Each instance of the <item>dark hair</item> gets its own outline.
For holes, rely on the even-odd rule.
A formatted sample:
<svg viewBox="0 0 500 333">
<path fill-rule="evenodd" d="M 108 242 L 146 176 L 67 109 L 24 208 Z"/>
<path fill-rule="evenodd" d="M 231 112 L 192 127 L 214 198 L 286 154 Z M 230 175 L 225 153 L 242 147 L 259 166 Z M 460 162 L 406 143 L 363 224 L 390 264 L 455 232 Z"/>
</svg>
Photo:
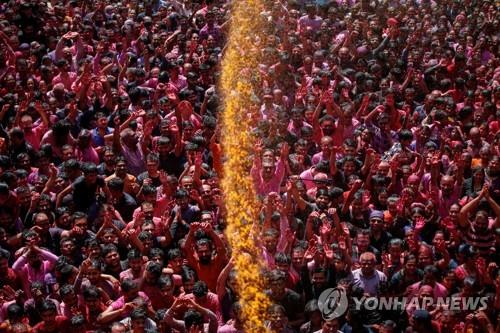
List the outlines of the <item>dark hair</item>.
<svg viewBox="0 0 500 333">
<path fill-rule="evenodd" d="M 165 255 L 163 250 L 155 247 L 156 248 L 152 248 L 149 252 L 149 258 L 152 258 L 156 256 L 161 257 L 163 261 Z"/>
<path fill-rule="evenodd" d="M 129 260 L 138 259 L 142 259 L 142 255 L 137 249 L 133 248 L 127 253 L 127 259 Z"/>
<path fill-rule="evenodd" d="M 105 257 L 110 253 L 113 252 L 118 252 L 118 251 L 117 247 L 113 244 L 106 244 L 102 249 L 102 256 Z"/>
<path fill-rule="evenodd" d="M 97 167 L 94 163 L 88 162 L 86 163 L 84 163 L 82 167 L 82 171 L 84 175 L 87 175 L 91 173 L 97 173 Z"/>
<path fill-rule="evenodd" d="M 16 303 L 12 303 L 14 304 L 10 304 L 7 308 L 7 318 L 12 321 L 13 320 L 19 319 L 23 317 L 24 315 L 24 308 L 20 306 Z"/>
<path fill-rule="evenodd" d="M 202 315 L 198 312 L 192 309 L 190 309 L 185 313 L 184 317 L 185 327 L 188 329 L 192 327 L 193 326 L 198 326 L 203 325 L 203 319 Z"/>
<path fill-rule="evenodd" d="M 85 325 L 86 321 L 84 316 L 80 314 L 72 317 L 70 321 L 71 325 L 72 326 L 77 327 Z"/>
<path fill-rule="evenodd" d="M 92 299 L 98 299 L 100 298 L 100 294 L 99 290 L 96 286 L 92 285 L 88 285 L 88 286 L 84 288 L 82 293 L 85 300 Z"/>
<path fill-rule="evenodd" d="M 131 320 L 142 319 L 146 319 L 146 313 L 144 309 L 140 307 L 133 309 L 130 315 L 131 319 Z"/>
<path fill-rule="evenodd" d="M 206 283 L 204 281 L 200 280 L 194 284 L 192 293 L 195 297 L 200 298 L 207 295 L 208 293 L 208 287 Z"/>
<path fill-rule="evenodd" d="M 170 249 L 167 254 L 167 258 L 169 261 L 175 258 L 181 257 L 182 255 L 181 250 L 178 248 L 172 248 L 174 249 Z"/>
<path fill-rule="evenodd" d="M 156 278 L 160 277 L 162 273 L 162 266 L 158 263 L 154 262 L 150 262 L 146 267 L 146 269 L 149 273 L 153 274 Z"/>
<path fill-rule="evenodd" d="M 291 259 L 290 255 L 283 252 L 277 252 L 275 255 L 275 263 L 278 264 L 284 264 L 288 265 L 291 264 Z"/>
<path fill-rule="evenodd" d="M 158 283 L 158 287 L 161 289 L 166 286 L 173 286 L 173 281 L 170 275 L 163 275 L 159 278 Z"/>
<path fill-rule="evenodd" d="M 64 284 L 59 290 L 59 294 L 61 298 L 62 298 L 70 294 L 75 292 L 73 285 L 68 284 Z"/>
<path fill-rule="evenodd" d="M 48 311 L 52 312 L 57 313 L 57 308 L 55 303 L 51 300 L 44 299 L 40 305 L 39 308 L 39 313 L 48 312 Z"/>
<path fill-rule="evenodd" d="M 193 280 L 197 281 L 197 277 L 196 273 L 193 269 L 188 266 L 183 266 L 182 268 L 181 275 L 182 281 L 183 283 L 188 281 Z"/>
<path fill-rule="evenodd" d="M 127 292 L 132 290 L 136 288 L 137 288 L 138 285 L 134 280 L 130 279 L 124 279 L 122 283 L 121 282 L 121 287 L 122 291 Z"/>
<path fill-rule="evenodd" d="M 124 182 L 121 178 L 117 177 L 114 177 L 108 181 L 108 187 L 110 190 L 114 190 L 118 191 L 123 192 L 124 188 Z"/>
</svg>

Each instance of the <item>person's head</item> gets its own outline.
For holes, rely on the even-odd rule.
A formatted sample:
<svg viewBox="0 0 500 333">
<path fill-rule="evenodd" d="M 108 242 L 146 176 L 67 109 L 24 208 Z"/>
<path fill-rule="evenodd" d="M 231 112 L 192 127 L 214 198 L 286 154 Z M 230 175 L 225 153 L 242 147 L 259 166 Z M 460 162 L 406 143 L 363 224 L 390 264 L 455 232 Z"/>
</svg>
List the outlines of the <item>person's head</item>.
<svg viewBox="0 0 500 333">
<path fill-rule="evenodd" d="M 92 185 L 96 184 L 98 175 L 97 170 L 97 166 L 93 163 L 88 162 L 83 164 L 82 169 L 86 184 Z"/>
<path fill-rule="evenodd" d="M 140 272 L 142 268 L 143 264 L 142 254 L 136 249 L 134 248 L 130 250 L 129 251 L 127 255 L 128 264 L 132 271 L 136 273 Z"/>
<path fill-rule="evenodd" d="M 360 260 L 359 260 L 361 268 L 361 271 L 364 276 L 368 277 L 373 275 L 375 271 L 376 259 L 375 255 L 371 252 L 365 252 L 360 256 Z"/>
<path fill-rule="evenodd" d="M 288 319 L 287 317 L 285 308 L 282 305 L 278 304 L 274 304 L 269 307 L 268 312 L 270 327 L 273 332 L 281 332 L 287 323 Z"/>
<path fill-rule="evenodd" d="M 184 321 L 185 327 L 187 332 L 194 333 L 200 333 L 204 332 L 204 328 L 203 327 L 204 323 L 203 316 L 197 311 L 193 309 L 190 309 L 184 313 Z"/>
<path fill-rule="evenodd" d="M 278 242 L 279 236 L 279 232 L 275 229 L 269 229 L 264 232 L 263 239 L 263 243 L 265 247 L 269 252 L 273 253 L 277 250 L 276 249 Z"/>
<path fill-rule="evenodd" d="M 100 294 L 101 296 L 99 289 L 94 285 L 89 285 L 85 287 L 84 287 L 82 292 L 83 298 L 87 307 L 91 310 L 95 310 L 99 308 L 100 302 Z"/>
<path fill-rule="evenodd" d="M 75 239 L 68 237 L 63 237 L 60 242 L 60 246 L 61 254 L 68 257 L 71 257 L 75 255 L 76 246 L 75 243 Z"/>
<path fill-rule="evenodd" d="M 175 271 L 173 272 L 179 272 L 182 266 L 183 260 L 180 250 L 176 248 L 172 249 L 170 249 L 167 254 L 168 263 L 170 267 Z"/>
<path fill-rule="evenodd" d="M 103 247 L 102 251 L 102 255 L 104 259 L 105 264 L 113 268 L 116 268 L 120 266 L 120 258 L 117 247 L 113 244 L 108 244 Z"/>
<path fill-rule="evenodd" d="M 384 212 L 375 210 L 370 213 L 370 228 L 372 232 L 378 232 L 382 231 L 384 223 Z"/>
<path fill-rule="evenodd" d="M 266 159 L 262 161 L 262 175 L 264 179 L 270 179 L 274 176 L 276 169 L 275 161 L 272 159 L 266 158 Z"/>
<path fill-rule="evenodd" d="M 483 210 L 478 210 L 473 221 L 473 225 L 476 230 L 483 233 L 487 231 L 488 229 L 489 222 L 488 218 L 488 214 L 487 212 Z"/>
<path fill-rule="evenodd" d="M 305 252 L 304 248 L 300 247 L 296 246 L 298 247 L 294 247 L 292 251 L 291 259 L 293 267 L 297 270 L 300 270 L 303 264 L 303 259 Z"/>
<path fill-rule="evenodd" d="M 426 265 L 424 269 L 424 276 L 422 282 L 424 284 L 426 284 L 432 287 L 434 286 L 437 280 L 438 273 L 439 273 L 437 269 L 434 265 Z"/>
<path fill-rule="evenodd" d="M 61 299 L 66 305 L 70 307 L 76 304 L 78 300 L 73 285 L 68 284 L 64 284 L 59 290 L 59 294 Z"/>
<path fill-rule="evenodd" d="M 133 309 L 130 315 L 132 332 L 144 332 L 145 324 L 146 326 L 146 321 L 147 317 L 145 309 L 143 307 L 139 307 L 134 309 Z"/>
<path fill-rule="evenodd" d="M 208 265 L 211 263 L 212 259 L 212 254 L 213 250 L 212 248 L 212 244 L 210 240 L 206 238 L 202 238 L 196 242 L 196 244 L 195 248 L 200 264 L 204 265 Z"/>
<path fill-rule="evenodd" d="M 9 320 L 11 324 L 13 323 L 20 322 L 23 318 L 25 314 L 24 308 L 19 305 L 16 303 L 11 303 L 7 308 L 7 319 Z"/>
<path fill-rule="evenodd" d="M 208 296 L 208 287 L 206 283 L 204 281 L 200 280 L 194 284 L 192 293 L 193 293 L 197 302 L 204 302 L 206 299 L 207 294 Z"/>
<path fill-rule="evenodd" d="M 196 284 L 197 278 L 196 273 L 190 268 L 186 266 L 182 267 L 181 275 L 184 292 L 187 294 L 192 293 L 195 282 Z"/>
<path fill-rule="evenodd" d="M 171 299 L 174 295 L 174 286 L 172 278 L 168 275 L 162 275 L 158 280 L 158 286 L 160 290 L 161 294 L 161 296 L 167 299 Z"/>
<path fill-rule="evenodd" d="M 312 273 L 312 277 L 311 281 L 316 288 L 322 288 L 326 286 L 327 282 L 327 271 L 322 267 L 316 267 Z"/>
<path fill-rule="evenodd" d="M 189 203 L 189 198 L 188 193 L 185 189 L 181 188 L 182 189 L 178 189 L 175 193 L 175 200 L 181 209 L 185 209 L 188 207 Z"/>
<path fill-rule="evenodd" d="M 325 320 L 323 323 L 322 328 L 322 333 L 336 333 L 339 331 L 340 325 L 339 320 L 337 319 L 333 319 L 329 320 Z"/>
<path fill-rule="evenodd" d="M 56 327 L 56 323 L 57 309 L 56 304 L 51 300 L 43 300 L 39 307 L 39 313 L 41 318 L 44 323 L 46 329 L 50 331 L 55 331 Z"/>
<path fill-rule="evenodd" d="M 280 270 L 275 269 L 270 272 L 268 277 L 272 298 L 276 300 L 281 300 L 282 298 L 285 294 L 286 290 L 285 285 L 286 287 L 286 273 L 285 273 Z"/>
<path fill-rule="evenodd" d="M 457 281 L 457 277 L 455 272 L 453 269 L 449 269 L 442 275 L 444 275 L 443 278 L 442 283 L 447 289 L 448 290 L 453 290 L 455 286 Z"/>
<path fill-rule="evenodd" d="M 137 297 L 139 289 L 138 283 L 131 279 L 126 279 L 122 281 L 121 286 L 122 293 L 124 297 L 126 302 L 129 302 L 133 300 Z"/>
<path fill-rule="evenodd" d="M 418 297 L 421 301 L 423 300 L 430 299 L 434 298 L 433 287 L 428 285 L 421 285 L 421 286 L 418 291 Z M 425 304 L 425 300 L 424 303 L 422 304 Z"/>
<path fill-rule="evenodd" d="M 110 191 L 113 198 L 115 199 L 119 199 L 123 196 L 124 186 L 124 180 L 118 177 L 114 177 L 108 181 L 108 187 Z"/>
<path fill-rule="evenodd" d="M 469 138 L 473 144 L 477 145 L 481 143 L 481 138 L 480 129 L 477 127 L 472 127 L 469 132 Z"/>
<path fill-rule="evenodd" d="M 291 264 L 291 258 L 288 254 L 281 252 L 277 252 L 275 255 L 275 262 L 276 268 L 286 273 L 288 272 Z"/>
<path fill-rule="evenodd" d="M 356 236 L 356 244 L 359 250 L 362 251 L 366 251 L 368 248 L 370 244 L 370 231 L 366 229 L 361 229 Z"/>
<path fill-rule="evenodd" d="M 433 331 L 432 322 L 432 318 L 430 314 L 427 310 L 421 309 L 417 309 L 410 318 L 410 324 L 416 331 L 421 332 L 429 332 Z"/>
<path fill-rule="evenodd" d="M 455 183 L 455 181 L 453 177 L 448 175 L 446 175 L 441 178 L 440 187 L 444 195 L 445 194 L 447 196 L 451 195 L 451 194 L 453 191 Z"/>
<path fill-rule="evenodd" d="M 319 209 L 323 210 L 327 209 L 330 203 L 330 198 L 328 190 L 323 188 L 319 188 L 316 193 L 316 203 Z M 319 183 L 319 178 L 315 180 Z M 324 175 L 322 174 L 317 174 L 320 175 Z"/>
<path fill-rule="evenodd" d="M 131 149 L 135 149 L 139 140 L 138 136 L 136 132 L 130 128 L 127 128 L 122 131 L 120 135 L 122 141 L 127 147 Z"/>
<path fill-rule="evenodd" d="M 431 247 L 425 244 L 421 244 L 418 250 L 418 258 L 419 266 L 421 267 L 425 267 L 432 264 L 433 260 L 432 249 Z"/>
<path fill-rule="evenodd" d="M 149 285 L 153 285 L 157 283 L 160 276 L 161 276 L 162 272 L 162 267 L 159 263 L 153 262 L 149 262 L 146 266 L 146 268 L 144 274 L 144 282 Z"/>
</svg>

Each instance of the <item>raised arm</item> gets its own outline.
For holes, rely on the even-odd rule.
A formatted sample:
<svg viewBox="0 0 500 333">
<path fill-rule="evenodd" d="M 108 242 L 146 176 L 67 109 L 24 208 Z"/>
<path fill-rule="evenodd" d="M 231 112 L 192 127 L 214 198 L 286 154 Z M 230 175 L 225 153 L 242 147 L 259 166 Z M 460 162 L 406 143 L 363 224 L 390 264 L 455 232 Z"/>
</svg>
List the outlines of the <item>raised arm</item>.
<svg viewBox="0 0 500 333">
<path fill-rule="evenodd" d="M 476 209 L 483 198 L 485 198 L 486 194 L 488 191 L 487 185 L 485 185 L 477 197 L 472 200 L 465 205 L 460 211 L 458 217 L 458 222 L 461 228 L 468 228 L 470 224 L 469 218 L 469 214 Z M 498 220 L 497 218 L 497 222 L 498 224 Z"/>
<path fill-rule="evenodd" d="M 227 279 L 228 279 L 230 273 L 234 266 L 234 260 L 232 256 L 228 263 L 223 269 L 219 275 L 218 279 L 217 280 L 216 292 L 220 303 L 223 299 L 226 293 L 226 287 L 225 289 Z"/>
</svg>

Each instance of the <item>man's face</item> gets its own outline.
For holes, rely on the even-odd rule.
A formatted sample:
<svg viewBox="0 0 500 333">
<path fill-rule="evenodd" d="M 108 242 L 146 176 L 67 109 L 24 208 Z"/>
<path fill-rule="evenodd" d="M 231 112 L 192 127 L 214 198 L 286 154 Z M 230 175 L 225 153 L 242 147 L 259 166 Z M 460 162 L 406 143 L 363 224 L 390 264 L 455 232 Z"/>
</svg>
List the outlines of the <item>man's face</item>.
<svg viewBox="0 0 500 333">
<path fill-rule="evenodd" d="M 328 208 L 328 205 L 330 201 L 328 196 L 324 195 L 319 195 L 316 199 L 316 203 L 319 209 L 324 209 Z"/>
<path fill-rule="evenodd" d="M 169 262 L 170 265 L 174 271 L 177 271 L 182 267 L 183 261 L 182 257 L 178 256 L 180 257 L 172 258 Z"/>
<path fill-rule="evenodd" d="M 111 266 L 114 267 L 118 266 L 120 264 L 120 260 L 118 252 L 114 251 L 112 251 L 106 255 L 105 258 L 105 262 L 106 264 Z"/>
<path fill-rule="evenodd" d="M 263 173 L 263 177 L 267 179 L 268 179 L 272 177 L 275 171 L 275 166 L 270 165 L 266 165 L 262 167 Z"/>
<path fill-rule="evenodd" d="M 263 240 L 264 245 L 267 250 L 271 252 L 274 252 L 276 249 L 277 244 L 277 240 L 275 237 L 271 236 L 265 236 Z"/>
<path fill-rule="evenodd" d="M 185 190 L 189 192 L 190 191 L 193 189 L 193 179 L 189 177 L 184 177 L 181 181 L 181 187 L 185 189 Z"/>
<path fill-rule="evenodd" d="M 488 224 L 489 224 L 487 216 L 486 216 L 483 214 L 476 214 L 476 216 L 474 222 L 474 227 L 476 230 L 484 232 L 484 231 L 488 230 Z"/>
<path fill-rule="evenodd" d="M 338 332 L 339 328 L 339 324 L 337 320 L 335 319 L 333 320 L 325 321 L 323 324 L 322 329 L 322 333 L 334 333 Z"/>
<path fill-rule="evenodd" d="M 361 270 L 363 275 L 367 276 L 371 276 L 374 273 L 375 269 L 375 260 L 372 258 L 368 259 L 366 258 L 362 258 L 360 261 Z"/>
<path fill-rule="evenodd" d="M 366 250 L 368 247 L 370 243 L 368 235 L 365 235 L 359 234 L 357 238 L 357 242 L 356 243 L 359 249 L 360 248 L 362 250 Z"/>
<path fill-rule="evenodd" d="M 130 267 L 132 271 L 136 272 L 140 272 L 142 267 L 142 259 L 138 258 L 139 259 L 132 259 L 128 261 Z"/>
<path fill-rule="evenodd" d="M 275 281 L 271 281 L 270 283 L 270 287 L 273 297 L 273 298 L 278 299 L 282 298 L 285 293 L 286 289 L 285 288 L 286 285 L 284 280 L 277 280 Z"/>
<path fill-rule="evenodd" d="M 81 219 L 76 219 L 74 222 L 74 226 L 79 228 L 85 233 L 87 230 L 88 223 L 86 218 L 79 218 Z"/>
<path fill-rule="evenodd" d="M 381 162 L 378 167 L 377 170 L 377 174 L 381 176 L 387 176 L 390 169 L 390 165 L 386 162 Z"/>
<path fill-rule="evenodd" d="M 20 205 L 20 206 L 25 207 L 29 207 L 29 206 L 31 203 L 31 193 L 27 191 L 19 193 L 17 195 Z"/>
<path fill-rule="evenodd" d="M 370 224 L 371 230 L 376 231 L 381 231 L 383 227 L 383 220 L 376 218 L 377 219 L 372 219 L 370 220 Z"/>
<path fill-rule="evenodd" d="M 121 177 L 126 175 L 127 171 L 126 165 L 124 161 L 121 161 L 116 164 L 116 174 L 120 176 Z"/>
<path fill-rule="evenodd" d="M 90 172 L 84 175 L 86 183 L 90 185 L 96 184 L 97 180 L 97 172 Z"/>
<path fill-rule="evenodd" d="M 41 311 L 40 315 L 44 323 L 46 328 L 54 328 L 56 323 L 55 318 L 56 320 L 56 312 L 52 311 L 53 310 L 50 310 L 42 312 Z"/>
<path fill-rule="evenodd" d="M 298 268 L 302 267 L 303 258 L 304 256 L 304 252 L 302 251 L 297 250 L 292 252 L 292 263 L 294 267 L 294 268 Z"/>
<path fill-rule="evenodd" d="M 197 254 L 199 258 L 200 263 L 207 265 L 208 264 L 211 262 L 211 250 L 209 246 L 205 244 L 204 244 L 197 247 Z"/>
<path fill-rule="evenodd" d="M 188 197 L 184 196 L 180 198 L 177 198 L 176 200 L 177 206 L 178 204 L 181 209 L 186 209 L 188 207 L 189 201 Z"/>
<path fill-rule="evenodd" d="M 441 183 L 440 182 L 442 192 L 446 195 L 450 195 L 453 191 L 454 186 L 454 182 L 453 178 L 446 176 L 442 178 Z"/>
<path fill-rule="evenodd" d="M 315 272 L 317 273 L 313 273 L 312 282 L 315 286 L 322 287 L 326 282 L 326 277 L 324 272 Z"/>
<path fill-rule="evenodd" d="M 73 253 L 75 249 L 75 244 L 71 241 L 65 241 L 61 246 L 61 252 L 62 254 L 67 256 L 73 254 Z"/>
<path fill-rule="evenodd" d="M 421 249 L 418 254 L 418 260 L 421 267 L 424 267 L 432 264 L 432 257 L 428 250 L 424 249 Z"/>
<path fill-rule="evenodd" d="M 173 296 L 174 291 L 174 287 L 171 283 L 170 285 L 165 285 L 161 288 L 161 292 L 162 296 L 168 299 L 172 298 Z"/>
</svg>

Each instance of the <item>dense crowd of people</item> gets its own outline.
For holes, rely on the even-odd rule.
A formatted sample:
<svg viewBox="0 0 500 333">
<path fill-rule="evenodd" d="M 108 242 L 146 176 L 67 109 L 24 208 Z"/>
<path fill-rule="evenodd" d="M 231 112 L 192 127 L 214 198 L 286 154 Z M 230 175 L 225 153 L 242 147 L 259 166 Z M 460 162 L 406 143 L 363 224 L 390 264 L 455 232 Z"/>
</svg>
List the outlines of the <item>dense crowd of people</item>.
<svg viewBox="0 0 500 333">
<path fill-rule="evenodd" d="M 500 133 L 499 129 L 500 71 L 498 56 L 499 4 L 489 0 L 315 0 L 264 0 L 260 18 L 266 30 L 256 41 L 262 60 L 257 71 L 259 87 L 248 108 L 257 142 L 250 172 L 262 207 L 252 230 L 264 264 L 265 291 L 272 303 L 264 320 L 271 331 L 279 333 L 381 332 L 460 333 L 499 331 L 500 273 L 498 262 L 500 247 Z M 231 22 L 231 1 L 137 0 L 108 1 L 64 0 L 13 0 L 0 3 L 0 332 L 193 332 L 226 333 L 243 332 L 244 319 L 235 282 L 238 274 L 224 233 L 226 212 L 220 183 L 225 155 L 220 143 L 222 102 L 217 86 Z M 444 305 L 407 306 L 393 311 L 355 307 L 354 297 L 406 296 L 419 299 L 445 297 L 486 297 L 488 306 L 478 309 L 452 309 Z M 327 317 L 318 299 L 327 288 L 343 287 L 349 299 L 347 311 L 336 318 Z"/>
</svg>

